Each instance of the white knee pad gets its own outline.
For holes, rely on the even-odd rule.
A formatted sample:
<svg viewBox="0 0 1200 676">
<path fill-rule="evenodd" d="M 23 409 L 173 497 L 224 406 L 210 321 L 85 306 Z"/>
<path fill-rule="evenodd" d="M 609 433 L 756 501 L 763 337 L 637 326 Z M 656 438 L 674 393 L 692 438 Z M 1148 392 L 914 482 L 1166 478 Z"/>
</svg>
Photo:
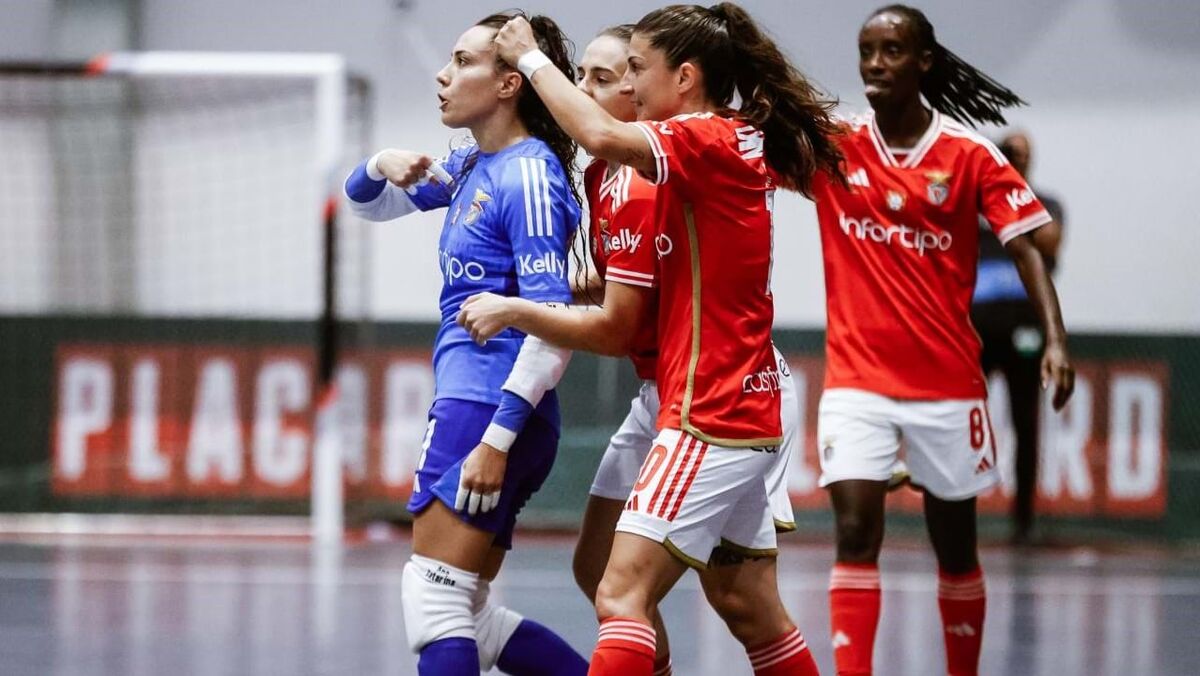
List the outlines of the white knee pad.
<svg viewBox="0 0 1200 676">
<path fill-rule="evenodd" d="M 405 566 L 402 577 L 402 602 L 406 632 L 410 648 L 418 653 L 425 645 L 444 638 L 458 637 L 475 639 L 476 635 L 472 603 L 478 584 L 478 575 L 429 558 L 414 554 Z"/>
<path fill-rule="evenodd" d="M 495 666 L 503 649 L 524 618 L 519 614 L 505 607 L 489 603 L 490 583 L 486 580 L 480 579 L 472 601 L 472 607 L 476 631 L 476 639 L 480 660 L 481 671 L 487 672 Z"/>
</svg>

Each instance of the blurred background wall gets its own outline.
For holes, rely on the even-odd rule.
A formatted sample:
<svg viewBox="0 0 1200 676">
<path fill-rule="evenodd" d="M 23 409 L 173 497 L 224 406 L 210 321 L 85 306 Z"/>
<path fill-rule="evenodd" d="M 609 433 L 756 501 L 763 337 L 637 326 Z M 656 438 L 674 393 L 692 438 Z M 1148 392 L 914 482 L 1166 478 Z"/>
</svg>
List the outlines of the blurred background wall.
<svg viewBox="0 0 1200 676">
<path fill-rule="evenodd" d="M 1200 120 L 1195 73 L 1200 71 L 1200 3 L 1168 0 L 1089 0 L 982 2 L 931 0 L 919 4 L 935 24 L 940 42 L 1027 98 L 1031 106 L 1011 114 L 1013 124 L 1030 130 L 1036 145 L 1034 182 L 1064 199 L 1069 221 L 1058 281 L 1068 326 L 1072 330 L 1167 333 L 1200 331 L 1200 241 L 1195 187 L 1200 181 Z M 327 51 L 343 53 L 352 69 L 369 77 L 376 91 L 374 145 L 404 147 L 439 153 L 460 133 L 442 128 L 437 118 L 433 77 L 460 31 L 501 5 L 470 0 L 452 3 L 423 0 L 254 0 L 1 0 L 0 58 L 77 58 L 112 49 L 184 50 Z M 745 3 L 802 66 L 853 111 L 866 108 L 856 70 L 856 29 L 877 3 L 761 0 Z M 370 229 L 369 315 L 382 320 L 434 320 L 439 281 L 435 258 L 438 215 Z M 776 282 L 778 325 L 793 328 L 822 328 L 824 312 L 819 245 L 812 206 L 797 196 L 780 200 L 777 250 L 781 261 Z M 634 20 L 659 3 L 627 0 L 602 3 L 527 3 L 524 9 L 547 13 L 559 20 L 580 47 L 603 25 Z M 316 313 L 319 297 L 304 264 L 280 273 L 297 276 L 290 286 L 298 296 L 278 310 L 284 317 Z M 133 308 L 172 302 L 213 310 L 223 306 L 220 287 L 178 292 L 219 295 L 202 301 L 134 293 Z M 292 250 L 298 261 L 314 262 L 315 239 Z M 171 267 L 161 256 L 196 256 L 193 250 L 160 253 L 159 266 Z"/>
</svg>

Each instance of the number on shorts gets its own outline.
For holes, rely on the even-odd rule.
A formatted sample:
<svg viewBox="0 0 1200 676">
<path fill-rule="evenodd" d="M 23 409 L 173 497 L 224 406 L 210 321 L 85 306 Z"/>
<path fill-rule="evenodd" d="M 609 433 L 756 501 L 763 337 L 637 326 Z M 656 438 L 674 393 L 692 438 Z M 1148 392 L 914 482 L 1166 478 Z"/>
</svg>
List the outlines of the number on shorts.
<svg viewBox="0 0 1200 676">
<path fill-rule="evenodd" d="M 970 442 L 973 449 L 977 451 L 983 448 L 986 440 L 986 423 L 984 414 L 980 407 L 975 407 L 971 409 L 969 416 L 970 426 Z"/>
<path fill-rule="evenodd" d="M 644 489 L 657 474 L 668 453 L 666 447 L 662 445 L 655 445 L 652 450 L 644 462 L 640 474 L 634 487 L 634 491 L 638 492 Z"/>
<path fill-rule="evenodd" d="M 421 452 L 419 456 L 415 472 L 419 472 L 423 467 L 426 461 L 427 452 L 431 445 L 437 419 L 435 418 L 430 420 L 423 440 L 421 446 Z M 414 474 L 413 492 L 420 492 L 419 474 Z"/>
</svg>

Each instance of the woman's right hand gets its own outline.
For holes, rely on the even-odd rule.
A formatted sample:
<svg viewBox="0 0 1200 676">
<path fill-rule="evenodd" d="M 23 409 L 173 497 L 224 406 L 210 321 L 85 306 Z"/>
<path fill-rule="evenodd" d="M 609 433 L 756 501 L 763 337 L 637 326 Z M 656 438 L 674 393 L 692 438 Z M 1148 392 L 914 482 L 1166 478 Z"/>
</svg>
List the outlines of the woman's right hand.
<svg viewBox="0 0 1200 676">
<path fill-rule="evenodd" d="M 406 189 L 414 185 L 424 177 L 434 163 L 434 159 L 427 155 L 411 151 L 392 149 L 387 149 L 378 154 L 376 160 L 376 168 L 385 179 L 401 188 Z"/>
</svg>

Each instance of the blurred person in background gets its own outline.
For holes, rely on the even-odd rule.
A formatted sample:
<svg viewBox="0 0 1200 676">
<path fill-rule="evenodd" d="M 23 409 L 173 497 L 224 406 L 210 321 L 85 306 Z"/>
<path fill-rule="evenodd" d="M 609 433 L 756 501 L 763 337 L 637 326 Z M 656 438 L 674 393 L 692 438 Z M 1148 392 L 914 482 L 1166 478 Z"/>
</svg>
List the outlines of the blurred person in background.
<svg viewBox="0 0 1200 676">
<path fill-rule="evenodd" d="M 1016 266 L 986 221 L 980 220 L 980 258 L 971 316 L 983 346 L 981 361 L 985 375 L 998 370 L 1004 375 L 1007 385 L 1009 405 L 1015 438 L 1015 493 L 1012 505 L 1013 544 L 1027 544 L 1031 541 L 1036 497 L 1041 397 L 1040 366 L 1045 340 L 1035 304 L 1030 301 Z M 1061 201 L 1035 188 L 1035 193 L 1053 220 L 1037 230 L 1033 242 L 1044 259 L 1047 270 L 1052 274 L 1056 268 L 1065 220 Z M 1032 144 L 1027 134 L 1017 131 L 1003 136 L 998 146 L 1015 170 L 1029 182 L 1032 159 Z"/>
</svg>

